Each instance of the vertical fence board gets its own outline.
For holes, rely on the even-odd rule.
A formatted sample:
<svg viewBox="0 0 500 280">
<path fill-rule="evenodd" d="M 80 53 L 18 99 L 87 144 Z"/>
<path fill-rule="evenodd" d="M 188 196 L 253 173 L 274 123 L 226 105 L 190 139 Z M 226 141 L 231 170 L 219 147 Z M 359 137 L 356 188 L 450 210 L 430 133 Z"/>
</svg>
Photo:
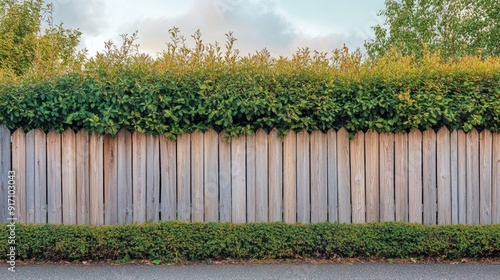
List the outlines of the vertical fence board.
<svg viewBox="0 0 500 280">
<path fill-rule="evenodd" d="M 133 192 L 132 179 L 132 136 L 130 132 L 124 129 L 122 129 L 117 135 L 117 188 L 117 203 L 118 211 L 117 218 L 118 224 L 128 224 L 133 222 L 133 205 L 132 196 Z"/>
<path fill-rule="evenodd" d="M 415 129 L 409 133 L 408 138 L 408 178 L 409 214 L 409 223 L 422 223 L 422 151 L 422 135 L 420 131 Z"/>
<path fill-rule="evenodd" d="M 205 209 L 204 208 L 206 222 L 218 222 L 218 193 L 219 195 L 218 187 L 219 183 L 218 178 L 219 169 L 218 171 L 218 136 L 216 132 L 212 129 L 205 132 L 204 137 L 204 187 Z"/>
<path fill-rule="evenodd" d="M 259 129 L 256 134 L 256 145 L 255 149 L 256 157 L 256 168 L 255 172 L 256 180 L 256 222 L 267 222 L 269 217 L 268 206 L 268 140 L 268 136 L 264 130 Z"/>
<path fill-rule="evenodd" d="M 225 132 L 221 132 L 219 135 L 219 186 L 219 195 L 220 199 L 219 208 L 219 218 L 221 222 L 231 222 L 231 148 L 230 143 L 224 140 L 224 136 Z"/>
<path fill-rule="evenodd" d="M 46 136 L 44 132 L 40 129 L 35 129 L 35 195 L 35 223 L 42 223 L 42 224 L 47 222 L 47 205 L 46 201 L 47 195 L 47 176 L 46 156 L 47 158 L 46 149 Z"/>
<path fill-rule="evenodd" d="M 380 190 L 379 185 L 380 181 L 379 176 L 379 134 L 375 132 L 369 132 L 371 131 L 365 133 L 365 142 L 366 164 L 366 222 L 378 222 L 380 218 Z"/>
<path fill-rule="evenodd" d="M 479 224 L 480 220 L 480 216 L 479 183 L 479 138 L 477 130 L 473 129 L 468 133 L 466 138 L 467 146 L 466 150 L 467 162 L 467 224 Z"/>
<path fill-rule="evenodd" d="M 8 217 L 10 219 L 10 214 L 8 210 L 9 188 L 11 185 L 9 185 L 9 175 L 13 175 L 15 179 L 15 174 L 10 174 L 11 168 L 11 134 L 8 128 L 4 126 L 0 126 L 0 219 L 1 223 L 6 222 Z M 18 200 L 13 195 L 11 199 Z M 16 186 L 14 184 L 11 186 Z"/>
<path fill-rule="evenodd" d="M 337 137 L 336 132 L 331 129 L 327 133 L 327 154 L 327 164 L 328 168 L 327 172 L 328 190 L 327 189 L 328 197 L 328 222 L 338 222 L 338 179 L 337 150 Z"/>
<path fill-rule="evenodd" d="M 365 188 L 365 164 L 364 135 L 360 130 L 356 135 L 354 139 L 350 141 L 351 183 L 352 207 L 352 223 L 366 223 L 366 204 L 365 195 L 366 197 Z"/>
<path fill-rule="evenodd" d="M 145 134 L 135 131 L 132 135 L 132 144 L 133 160 L 132 167 L 133 173 L 132 177 L 133 185 L 133 223 L 144 223 L 146 220 L 146 210 L 147 174 L 147 137 Z"/>
<path fill-rule="evenodd" d="M 77 224 L 89 224 L 90 220 L 89 213 L 90 215 L 90 149 L 90 138 L 88 133 L 83 129 L 76 134 L 76 187 L 77 203 L 76 207 L 77 217 Z"/>
<path fill-rule="evenodd" d="M 436 133 L 431 129 L 427 129 L 423 134 L 423 203 L 424 201 L 423 210 L 423 224 L 436 224 L 436 214 L 437 210 L 436 203 L 437 199 L 436 188 L 436 178 L 437 174 L 436 169 Z"/>
<path fill-rule="evenodd" d="M 204 211 L 203 200 L 203 137 L 203 133 L 199 131 L 196 131 L 191 134 L 191 188 L 192 198 L 191 198 L 193 206 L 191 210 L 193 214 L 192 221 L 195 222 L 203 222 Z"/>
<path fill-rule="evenodd" d="M 117 146 L 117 138 L 107 135 L 104 138 L 104 198 L 104 223 L 108 225 L 117 224 L 118 222 L 118 169 Z"/>
<path fill-rule="evenodd" d="M 203 176 L 203 133 L 199 131 L 196 131 L 191 134 L 191 184 L 192 206 L 192 222 L 202 222 L 204 217 L 204 206 L 203 187 L 204 183 Z"/>
<path fill-rule="evenodd" d="M 491 224 L 492 218 L 491 220 L 492 203 L 491 205 L 492 197 L 492 136 L 491 132 L 487 130 L 483 130 L 480 135 L 479 141 L 480 157 L 480 196 L 480 224 Z"/>
<path fill-rule="evenodd" d="M 47 134 L 47 191 L 48 213 L 48 223 L 55 224 L 60 224 L 63 222 L 62 211 L 62 203 L 61 170 L 65 168 L 61 163 L 61 134 L 52 131 Z M 66 201 L 64 201 L 65 205 Z"/>
<path fill-rule="evenodd" d="M 450 165 L 451 185 L 451 224 L 458 224 L 459 219 L 458 212 L 458 153 L 458 134 L 456 130 L 452 130 L 450 137 L 450 161 L 451 167 Z"/>
<path fill-rule="evenodd" d="M 457 140 L 458 174 L 458 224 L 467 224 L 467 139 L 466 134 L 461 130 L 457 132 Z"/>
<path fill-rule="evenodd" d="M 452 220 L 452 211 L 451 204 L 452 200 L 451 193 L 451 162 L 450 131 L 445 127 L 440 129 L 437 135 L 437 196 L 438 224 L 451 224 Z"/>
<path fill-rule="evenodd" d="M 493 165 L 492 174 L 492 224 L 500 224 L 500 133 L 493 133 L 493 144 L 492 161 Z"/>
<path fill-rule="evenodd" d="M 176 213 L 177 205 L 176 207 L 177 196 L 176 194 L 177 190 L 176 175 L 177 177 L 176 141 L 170 140 L 164 135 L 159 135 L 160 147 L 161 176 L 161 220 L 171 221 L 176 219 Z"/>
<path fill-rule="evenodd" d="M 90 192 L 90 209 L 89 214 L 90 224 L 95 225 L 102 225 L 104 221 L 104 217 L 103 213 L 104 209 L 104 192 L 103 171 L 104 173 L 103 164 L 103 136 L 95 133 L 92 133 L 90 136 L 89 150 L 90 172 L 90 180 L 89 184 Z"/>
<path fill-rule="evenodd" d="M 349 154 L 349 135 L 347 131 L 342 127 L 337 133 L 338 176 L 338 201 L 339 223 L 351 223 L 351 194 L 350 177 Z"/>
<path fill-rule="evenodd" d="M 408 222 L 408 213 L 409 209 L 408 202 L 408 134 L 396 133 L 395 136 L 395 201 L 396 221 Z"/>
<path fill-rule="evenodd" d="M 310 214 L 311 210 L 310 205 L 310 135 L 305 129 L 296 134 L 297 160 L 297 221 L 304 224 L 310 223 Z"/>
<path fill-rule="evenodd" d="M 70 129 L 65 130 L 61 135 L 62 147 L 62 196 L 63 200 L 62 209 L 63 209 L 62 214 L 63 223 L 68 224 L 77 224 L 77 182 L 76 159 L 76 144 L 75 133 Z"/>
<path fill-rule="evenodd" d="M 246 212 L 247 222 L 256 222 L 256 145 L 256 134 L 254 133 L 251 135 L 247 135 L 246 138 L 246 201 L 247 199 L 246 208 Z"/>
<path fill-rule="evenodd" d="M 177 203 L 178 209 L 177 219 L 183 221 L 190 221 L 191 217 L 191 199 L 190 195 L 191 189 L 191 171 L 190 166 L 191 150 L 190 143 L 191 145 L 190 134 L 185 133 L 177 137 L 177 199 L 178 199 Z"/>
<path fill-rule="evenodd" d="M 327 221 L 327 139 L 326 135 L 320 131 L 313 131 L 310 137 L 310 150 L 311 163 L 310 161 L 311 175 L 311 223 L 317 223 Z"/>
<path fill-rule="evenodd" d="M 284 222 L 287 223 L 296 223 L 296 215 L 297 191 L 296 187 L 297 169 L 297 159 L 296 155 L 297 147 L 297 134 L 293 131 L 289 131 L 284 140 L 284 149 L 283 153 L 284 161 L 283 169 L 284 167 L 283 180 L 283 200 Z M 325 173 L 325 180 L 327 178 Z M 325 166 L 326 168 L 326 161 Z M 326 215 L 326 208 L 325 213 Z M 325 188 L 326 191 L 326 185 Z"/>
<path fill-rule="evenodd" d="M 26 133 L 26 212 L 26 219 L 27 223 L 35 223 L 35 132 L 36 131 L 32 130 Z"/>
<path fill-rule="evenodd" d="M 237 138 L 232 138 L 231 143 L 231 171 L 232 201 L 232 223 L 246 223 L 246 175 L 245 171 L 246 167 L 245 160 L 245 145 L 246 139 L 244 135 Z"/>
<path fill-rule="evenodd" d="M 12 169 L 15 173 L 16 184 L 17 208 L 17 214 L 18 222 L 27 222 L 26 211 L 26 191 L 26 142 L 25 135 L 24 131 L 19 127 L 12 135 Z"/>
<path fill-rule="evenodd" d="M 380 217 L 380 222 L 390 221 L 394 221 L 395 217 L 394 185 L 394 134 L 384 133 L 379 135 L 380 147 Z"/>
<path fill-rule="evenodd" d="M 278 138 L 277 131 L 278 130 L 274 129 L 269 133 L 268 139 L 269 149 L 269 222 L 275 222 L 282 221 L 282 140 Z"/>
<path fill-rule="evenodd" d="M 159 139 L 157 136 L 149 135 L 148 133 L 146 140 L 147 145 L 146 152 L 146 161 L 147 159 L 146 168 L 146 220 L 155 222 L 159 220 L 160 208 L 160 160 Z"/>
</svg>

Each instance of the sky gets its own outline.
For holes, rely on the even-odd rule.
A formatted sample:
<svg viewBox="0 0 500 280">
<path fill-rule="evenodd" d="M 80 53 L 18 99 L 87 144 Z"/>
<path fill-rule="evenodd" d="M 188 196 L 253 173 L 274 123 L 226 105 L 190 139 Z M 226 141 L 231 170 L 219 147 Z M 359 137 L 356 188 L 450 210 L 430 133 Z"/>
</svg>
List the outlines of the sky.
<svg viewBox="0 0 500 280">
<path fill-rule="evenodd" d="M 309 47 L 312 51 L 329 52 L 346 44 L 349 49 L 360 48 L 363 52 L 363 44 L 365 39 L 373 38 L 372 26 L 383 23 L 383 19 L 376 14 L 384 8 L 384 0 L 230 0 L 55 0 L 46 0 L 54 6 L 54 23 L 62 22 L 66 28 L 78 28 L 83 33 L 80 47 L 88 49 L 89 56 L 104 50 L 104 42 L 110 40 L 119 45 L 121 43 L 120 34 L 131 34 L 138 30 L 138 40 L 140 51 L 154 56 L 166 48 L 166 43 L 170 41 L 169 28 L 178 27 L 190 46 L 193 42 L 191 36 L 199 28 L 204 43 L 218 43 L 223 46 L 226 40 L 225 34 L 231 31 L 236 39 L 235 47 L 243 56 L 266 48 L 274 56 L 290 56 L 300 48 Z"/>
</svg>

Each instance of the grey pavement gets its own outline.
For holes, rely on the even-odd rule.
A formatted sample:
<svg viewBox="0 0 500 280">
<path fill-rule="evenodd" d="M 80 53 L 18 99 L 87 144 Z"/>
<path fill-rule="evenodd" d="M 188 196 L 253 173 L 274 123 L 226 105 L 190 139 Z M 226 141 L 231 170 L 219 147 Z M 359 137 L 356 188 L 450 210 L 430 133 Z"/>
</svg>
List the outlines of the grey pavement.
<svg viewBox="0 0 500 280">
<path fill-rule="evenodd" d="M 16 267 L 16 272 L 9 272 L 4 264 L 0 268 L 0 279 L 21 279 L 25 280 L 38 279 L 85 279 L 89 280 L 108 279 L 187 279 L 191 280 L 202 279 L 343 279 L 476 279 L 481 280 L 500 279 L 500 265 L 496 264 L 352 264 L 277 264 L 210 265 L 202 264 L 182 266 L 173 266 L 161 265 L 157 266 L 137 265 L 93 265 L 89 266 L 77 265 L 31 265 Z"/>
</svg>

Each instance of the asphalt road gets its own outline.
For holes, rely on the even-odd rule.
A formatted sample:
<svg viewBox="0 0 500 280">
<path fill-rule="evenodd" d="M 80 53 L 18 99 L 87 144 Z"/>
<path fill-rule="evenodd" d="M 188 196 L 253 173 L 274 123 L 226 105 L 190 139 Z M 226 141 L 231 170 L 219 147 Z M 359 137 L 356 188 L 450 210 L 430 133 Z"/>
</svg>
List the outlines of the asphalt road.
<svg viewBox="0 0 500 280">
<path fill-rule="evenodd" d="M 500 265 L 488 264 L 356 264 L 352 265 L 340 264 L 321 264 L 317 265 L 305 264 L 283 264 L 275 265 L 265 264 L 259 265 L 246 264 L 242 265 L 206 265 L 166 266 L 122 265 L 118 266 L 100 265 L 87 266 L 79 265 L 32 265 L 16 267 L 16 272 L 9 272 L 4 264 L 0 268 L 0 279 L 21 279 L 26 280 L 37 279 L 84 279 L 88 280 L 109 279 L 187 279 L 191 280 L 202 279 L 316 279 L 468 279 L 489 280 L 500 279 Z"/>
</svg>

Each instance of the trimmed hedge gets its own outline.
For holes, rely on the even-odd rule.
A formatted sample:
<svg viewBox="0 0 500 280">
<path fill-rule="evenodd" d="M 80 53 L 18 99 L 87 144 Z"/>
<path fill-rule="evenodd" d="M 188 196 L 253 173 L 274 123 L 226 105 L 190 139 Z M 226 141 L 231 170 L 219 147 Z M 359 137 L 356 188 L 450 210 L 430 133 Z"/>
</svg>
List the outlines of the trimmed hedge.
<svg viewBox="0 0 500 280">
<path fill-rule="evenodd" d="M 282 135 L 287 130 L 323 130 L 345 128 L 351 133 L 370 130 L 382 132 L 408 132 L 413 129 L 438 129 L 445 126 L 451 129 L 500 131 L 500 58 L 467 58 L 451 63 L 445 63 L 436 58 L 423 62 L 397 56 L 370 62 L 347 65 L 304 57 L 299 61 L 283 59 L 267 61 L 258 55 L 247 60 L 241 59 L 232 64 L 228 62 L 213 62 L 206 58 L 202 62 L 182 61 L 174 65 L 160 61 L 112 65 L 105 61 L 80 73 L 71 73 L 49 78 L 0 83 L 0 122 L 12 130 L 20 127 L 26 130 L 37 128 L 61 131 L 68 128 L 115 135 L 120 129 L 172 136 L 196 130 L 204 131 L 212 128 L 219 132 L 225 129 L 229 137 L 256 131 L 261 128 L 267 131 L 276 127 Z M 187 70 L 181 65 L 190 65 Z"/>
<path fill-rule="evenodd" d="M 359 225 L 352 225 L 325 223 L 311 225 L 272 223 L 238 224 L 222 223 L 198 223 L 161 222 L 141 225 L 102 226 L 74 225 L 38 225 L 16 224 L 16 253 L 18 259 L 55 260 L 154 259 L 168 261 L 222 259 L 227 258 L 276 259 L 280 258 L 309 257 L 329 258 L 336 257 L 383 257 L 388 258 L 435 257 L 444 259 L 494 257 L 500 257 L 500 225 L 476 226 L 461 225 L 435 226 L 400 223 L 379 223 Z M 0 233 L 0 240 L 7 240 L 8 231 L 4 224 Z M 3 242 L 4 252 L 9 249 L 7 242 Z M 0 258 L 6 258 L 5 252 Z"/>
</svg>

